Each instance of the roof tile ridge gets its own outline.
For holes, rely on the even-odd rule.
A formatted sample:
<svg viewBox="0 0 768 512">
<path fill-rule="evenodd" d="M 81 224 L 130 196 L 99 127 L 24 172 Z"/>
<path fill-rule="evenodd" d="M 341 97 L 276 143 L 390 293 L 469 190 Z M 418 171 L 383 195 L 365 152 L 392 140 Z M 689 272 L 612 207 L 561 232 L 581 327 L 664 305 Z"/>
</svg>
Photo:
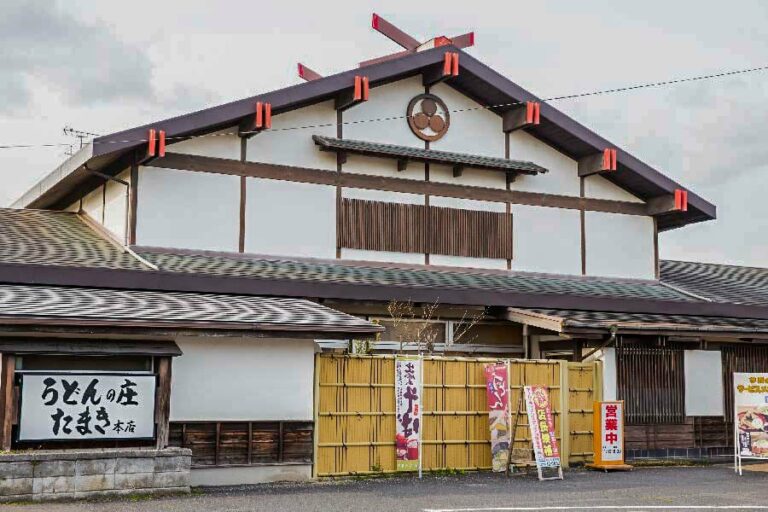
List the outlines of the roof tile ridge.
<svg viewBox="0 0 768 512">
<path fill-rule="evenodd" d="M 136 253 L 129 247 L 123 244 L 115 238 L 113 234 L 91 217 L 85 211 L 80 211 L 75 215 L 78 219 L 102 239 L 114 246 L 122 252 L 128 254 L 141 264 L 157 272 L 159 268 Z"/>
<path fill-rule="evenodd" d="M 696 299 L 701 300 L 707 302 L 715 302 L 715 300 L 707 297 L 702 296 L 684 289 L 667 283 L 659 280 L 659 284 L 662 286 L 678 292 Z"/>
</svg>

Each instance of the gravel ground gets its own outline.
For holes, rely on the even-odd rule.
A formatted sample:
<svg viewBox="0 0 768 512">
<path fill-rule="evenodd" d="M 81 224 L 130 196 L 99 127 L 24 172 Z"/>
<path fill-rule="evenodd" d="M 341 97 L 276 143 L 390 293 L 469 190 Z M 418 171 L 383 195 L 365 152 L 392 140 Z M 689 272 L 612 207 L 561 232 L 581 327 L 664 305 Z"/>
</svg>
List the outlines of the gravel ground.
<svg viewBox="0 0 768 512">
<path fill-rule="evenodd" d="M 245 487 L 196 489 L 191 496 L 172 497 L 151 499 L 139 498 L 111 501 L 7 505 L 5 509 L 16 509 L 25 512 L 111 512 L 124 511 L 181 512 L 194 511 L 209 512 L 294 511 L 303 512 L 326 511 L 435 511 L 570 510 L 768 510 L 768 473 L 745 472 L 744 476 L 738 478 L 728 466 L 701 467 L 639 468 L 631 472 L 604 473 L 581 470 L 567 471 L 563 481 L 538 482 L 533 476 L 516 476 L 509 478 L 487 473 L 445 477 L 427 476 L 422 480 L 410 477 L 398 477 L 362 480 L 349 480 L 301 484 L 269 484 Z"/>
</svg>

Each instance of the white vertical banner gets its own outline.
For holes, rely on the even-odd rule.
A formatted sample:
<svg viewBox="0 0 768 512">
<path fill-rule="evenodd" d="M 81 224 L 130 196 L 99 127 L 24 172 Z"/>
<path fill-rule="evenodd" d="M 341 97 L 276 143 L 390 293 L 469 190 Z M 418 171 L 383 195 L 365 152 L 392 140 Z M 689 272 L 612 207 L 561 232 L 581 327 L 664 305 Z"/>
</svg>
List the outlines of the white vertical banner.
<svg viewBox="0 0 768 512">
<path fill-rule="evenodd" d="M 396 412 L 396 458 L 398 471 L 416 471 L 421 469 L 421 439 L 422 417 L 421 405 L 422 387 L 422 356 L 397 356 L 395 360 L 395 390 Z"/>
<path fill-rule="evenodd" d="M 624 427 L 623 423 L 624 419 L 624 405 L 623 401 L 615 401 L 611 402 L 599 402 L 600 412 L 598 420 L 600 423 L 600 445 L 599 462 L 606 462 L 623 464 L 624 458 Z"/>
</svg>

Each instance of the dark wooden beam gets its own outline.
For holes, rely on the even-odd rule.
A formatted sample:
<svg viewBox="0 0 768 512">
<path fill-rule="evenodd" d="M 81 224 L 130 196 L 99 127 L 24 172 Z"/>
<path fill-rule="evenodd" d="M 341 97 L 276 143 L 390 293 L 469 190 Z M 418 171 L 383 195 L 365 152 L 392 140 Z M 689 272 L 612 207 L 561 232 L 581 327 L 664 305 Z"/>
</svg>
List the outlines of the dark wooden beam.
<svg viewBox="0 0 768 512">
<path fill-rule="evenodd" d="M 407 158 L 397 159 L 397 168 L 398 172 L 406 171 L 409 161 Z"/>
<path fill-rule="evenodd" d="M 171 385 L 172 357 L 157 357 L 156 362 L 157 382 L 155 408 L 156 436 L 156 449 L 162 449 L 168 447 L 169 435 L 170 401 Z"/>
<path fill-rule="evenodd" d="M 12 430 L 15 418 L 15 359 L 15 355 L 11 353 L 3 353 L 2 357 L 0 373 L 0 412 L 2 415 L 2 426 L 1 424 L 2 440 L 0 443 L 0 449 L 7 452 L 11 450 L 12 446 Z"/>
<path fill-rule="evenodd" d="M 401 178 L 394 178 L 348 173 L 338 173 L 333 171 L 254 162 L 241 162 L 237 160 L 173 153 L 169 153 L 163 158 L 158 160 L 154 165 L 163 168 L 274 179 L 288 181 L 407 193 L 459 198 L 571 209 L 647 216 L 648 212 L 645 203 L 640 203 L 568 196 L 460 185 L 445 183 L 420 181 Z"/>
<path fill-rule="evenodd" d="M 606 148 L 604 151 L 583 157 L 578 162 L 578 173 L 580 177 L 586 177 L 595 174 L 607 172 L 616 171 L 617 167 L 616 150 L 611 148 Z"/>
<path fill-rule="evenodd" d="M 462 176 L 464 170 L 464 166 L 457 164 L 453 166 L 453 175 L 454 177 L 458 177 Z"/>
<path fill-rule="evenodd" d="M 509 186 L 516 181 L 517 178 L 519 174 L 515 172 L 511 171 L 506 173 L 506 182 L 507 188 L 509 191 Z"/>
<path fill-rule="evenodd" d="M 446 80 L 452 76 L 450 73 L 446 75 L 444 65 L 445 64 L 441 63 L 440 64 L 436 64 L 426 67 L 422 72 L 422 82 L 425 87 L 429 87 Z"/>
<path fill-rule="evenodd" d="M 509 133 L 517 130 L 529 128 L 540 124 L 540 104 L 537 102 L 526 102 L 526 103 L 515 107 L 502 113 L 502 128 L 505 133 Z"/>
<path fill-rule="evenodd" d="M 650 198 L 647 203 L 647 207 L 648 215 L 656 217 L 657 216 L 678 212 L 680 211 L 676 204 L 674 195 L 666 195 L 664 196 Z"/>
</svg>

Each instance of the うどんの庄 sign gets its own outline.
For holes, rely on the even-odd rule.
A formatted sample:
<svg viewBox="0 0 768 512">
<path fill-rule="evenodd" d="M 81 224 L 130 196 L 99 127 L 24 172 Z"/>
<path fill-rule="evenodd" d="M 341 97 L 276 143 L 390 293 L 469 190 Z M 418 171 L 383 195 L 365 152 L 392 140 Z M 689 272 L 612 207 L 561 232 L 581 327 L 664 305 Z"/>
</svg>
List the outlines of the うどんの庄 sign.
<svg viewBox="0 0 768 512">
<path fill-rule="evenodd" d="M 18 441 L 152 439 L 155 435 L 155 425 L 154 420 L 156 379 L 153 375 L 74 373 L 24 373 L 21 377 L 21 393 Z"/>
</svg>

